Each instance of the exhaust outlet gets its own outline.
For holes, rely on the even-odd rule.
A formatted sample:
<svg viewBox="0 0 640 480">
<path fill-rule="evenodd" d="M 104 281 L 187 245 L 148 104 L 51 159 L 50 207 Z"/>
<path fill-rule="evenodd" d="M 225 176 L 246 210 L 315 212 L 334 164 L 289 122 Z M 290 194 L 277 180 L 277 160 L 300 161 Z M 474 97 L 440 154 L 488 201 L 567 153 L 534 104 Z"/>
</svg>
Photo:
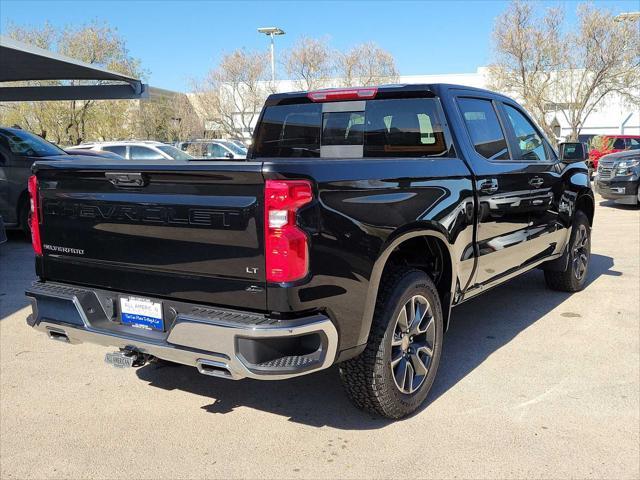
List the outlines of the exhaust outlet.
<svg viewBox="0 0 640 480">
<path fill-rule="evenodd" d="M 227 365 L 225 363 L 214 361 L 209 360 L 199 359 L 196 364 L 198 370 L 200 374 L 206 375 L 227 378 L 233 378 L 233 376 Z"/>
<path fill-rule="evenodd" d="M 70 343 L 70 340 L 68 336 L 64 331 L 58 330 L 48 329 L 47 333 L 48 333 L 49 338 L 66 343 Z"/>
</svg>

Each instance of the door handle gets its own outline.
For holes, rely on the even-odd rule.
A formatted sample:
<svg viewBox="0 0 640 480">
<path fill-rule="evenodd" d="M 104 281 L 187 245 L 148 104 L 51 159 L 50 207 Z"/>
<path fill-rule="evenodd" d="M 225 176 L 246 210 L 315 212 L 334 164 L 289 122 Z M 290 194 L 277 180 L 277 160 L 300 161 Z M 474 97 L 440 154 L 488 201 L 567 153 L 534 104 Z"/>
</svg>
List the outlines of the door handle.
<svg viewBox="0 0 640 480">
<path fill-rule="evenodd" d="M 498 191 L 498 183 L 497 179 L 490 179 L 482 182 L 479 186 L 480 192 L 488 194 L 492 194 Z"/>
<path fill-rule="evenodd" d="M 544 180 L 540 177 L 535 177 L 530 180 L 529 181 L 529 185 L 533 186 L 533 187 L 537 188 L 541 187 L 544 183 Z"/>
<path fill-rule="evenodd" d="M 140 187 L 145 185 L 145 179 L 141 173 L 115 172 L 106 172 L 105 176 L 112 184 L 116 186 L 129 187 Z"/>
</svg>

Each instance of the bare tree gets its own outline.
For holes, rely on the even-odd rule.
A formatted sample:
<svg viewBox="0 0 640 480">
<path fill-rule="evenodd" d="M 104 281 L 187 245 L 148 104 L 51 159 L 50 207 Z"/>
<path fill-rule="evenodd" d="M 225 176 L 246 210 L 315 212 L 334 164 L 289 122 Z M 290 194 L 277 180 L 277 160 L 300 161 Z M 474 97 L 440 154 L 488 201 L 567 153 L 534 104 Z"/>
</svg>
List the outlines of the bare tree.
<svg viewBox="0 0 640 480">
<path fill-rule="evenodd" d="M 561 111 L 571 128 L 571 138 L 575 140 L 589 115 L 593 112 L 607 95 L 616 93 L 629 102 L 638 104 L 640 88 L 640 35 L 635 24 L 624 22 L 616 22 L 610 12 L 586 4 L 578 5 L 577 26 L 574 30 L 563 30 L 562 25 L 564 17 L 563 10 L 549 8 L 541 18 L 536 16 L 531 4 L 515 0 L 497 20 L 494 32 L 495 62 L 489 68 L 490 86 L 520 98 L 550 138 L 554 138 L 548 115 L 551 110 Z"/>
<path fill-rule="evenodd" d="M 315 39 L 302 37 L 291 50 L 285 53 L 283 62 L 287 73 L 291 79 L 295 81 L 297 87 L 303 90 L 312 90 L 327 86 L 328 82 L 334 74 L 335 70 L 334 59 L 335 55 L 331 51 L 326 41 L 322 39 Z"/>
<path fill-rule="evenodd" d="M 341 81 L 346 86 L 370 86 L 385 83 L 392 83 L 397 81 L 398 75 L 393 55 L 389 52 L 379 47 L 373 42 L 369 42 L 355 47 L 343 54 L 338 54 L 336 64 L 337 74 Z"/>
<path fill-rule="evenodd" d="M 504 14 L 497 19 L 493 34 L 496 60 L 489 67 L 489 87 L 496 90 L 507 92 L 521 99 L 525 107 L 535 118 L 540 126 L 550 138 L 554 138 L 552 128 L 545 115 L 546 107 L 549 103 L 563 52 L 561 33 L 563 14 L 559 9 L 548 9 L 542 19 L 536 18 L 531 4 L 518 1 L 513 1 Z"/>
<path fill-rule="evenodd" d="M 240 49 L 224 56 L 219 66 L 210 72 L 204 80 L 195 84 L 193 99 L 200 116 L 216 124 L 216 129 L 228 136 L 235 138 L 242 138 L 243 132 L 252 133 L 255 120 L 261 109 L 265 99 L 269 92 L 268 83 L 268 59 L 266 54 L 262 52 L 250 52 Z"/>
<path fill-rule="evenodd" d="M 137 138 L 150 139 L 162 141 L 174 141 L 202 137 L 204 130 L 203 122 L 198 116 L 185 94 L 161 94 L 141 102 L 138 107 L 136 116 L 137 124 L 135 129 Z"/>
<path fill-rule="evenodd" d="M 562 112 L 571 129 L 571 139 L 576 140 L 585 121 L 607 95 L 616 93 L 629 103 L 640 109 L 640 32 L 636 23 L 630 22 L 617 22 L 609 11 L 597 9 L 589 4 L 583 4 L 578 7 L 578 30 L 567 35 L 568 52 L 563 57 L 562 69 L 563 73 L 558 79 L 556 97 L 563 106 Z"/>
</svg>

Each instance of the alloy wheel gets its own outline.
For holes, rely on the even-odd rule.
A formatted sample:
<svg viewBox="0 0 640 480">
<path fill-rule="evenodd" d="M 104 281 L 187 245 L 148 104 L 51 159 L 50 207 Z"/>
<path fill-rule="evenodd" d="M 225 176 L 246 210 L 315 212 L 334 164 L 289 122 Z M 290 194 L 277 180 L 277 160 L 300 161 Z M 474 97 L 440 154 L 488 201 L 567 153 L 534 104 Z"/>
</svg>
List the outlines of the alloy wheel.
<svg viewBox="0 0 640 480">
<path fill-rule="evenodd" d="M 587 270 L 589 258 L 589 235 L 587 228 L 584 224 L 580 224 L 576 233 L 576 237 L 572 249 L 572 268 L 574 276 L 577 280 L 581 281 L 585 275 Z"/>
<path fill-rule="evenodd" d="M 402 393 L 411 394 L 420 388 L 426 379 L 432 361 L 435 338 L 435 322 L 432 309 L 426 298 L 421 295 L 415 295 L 409 299 L 400 311 L 395 321 L 390 364 L 395 385 Z"/>
</svg>

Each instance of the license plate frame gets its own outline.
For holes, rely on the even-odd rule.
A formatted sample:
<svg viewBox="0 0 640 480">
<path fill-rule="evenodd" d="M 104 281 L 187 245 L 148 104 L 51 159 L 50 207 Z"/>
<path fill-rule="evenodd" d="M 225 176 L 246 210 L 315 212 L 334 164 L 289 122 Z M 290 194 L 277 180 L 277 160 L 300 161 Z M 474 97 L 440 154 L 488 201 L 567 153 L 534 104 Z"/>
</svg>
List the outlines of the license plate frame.
<svg viewBox="0 0 640 480">
<path fill-rule="evenodd" d="M 105 363 L 106 363 L 116 368 L 129 368 L 133 367 L 134 360 L 134 356 L 125 354 L 124 352 L 110 352 L 105 354 Z"/>
<path fill-rule="evenodd" d="M 161 301 L 154 300 L 149 298 L 132 295 L 123 295 L 118 297 L 120 322 L 125 325 L 145 330 L 165 331 L 163 312 L 163 305 Z"/>
</svg>

